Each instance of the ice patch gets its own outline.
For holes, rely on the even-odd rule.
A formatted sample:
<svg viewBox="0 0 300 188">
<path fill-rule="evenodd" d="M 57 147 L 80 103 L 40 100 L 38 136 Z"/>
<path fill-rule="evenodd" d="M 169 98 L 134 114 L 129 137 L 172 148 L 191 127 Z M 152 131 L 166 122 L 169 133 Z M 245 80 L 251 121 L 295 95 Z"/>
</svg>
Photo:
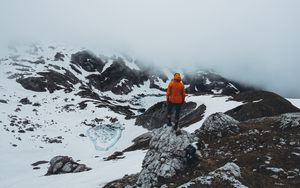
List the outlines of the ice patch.
<svg viewBox="0 0 300 188">
<path fill-rule="evenodd" d="M 121 136 L 122 132 L 124 129 L 124 128 L 121 124 L 117 123 L 118 124 L 109 125 L 111 124 L 99 125 L 97 126 L 89 129 L 87 130 L 87 134 L 94 145 L 96 150 L 102 151 L 106 151 L 108 150 L 117 143 Z"/>
</svg>

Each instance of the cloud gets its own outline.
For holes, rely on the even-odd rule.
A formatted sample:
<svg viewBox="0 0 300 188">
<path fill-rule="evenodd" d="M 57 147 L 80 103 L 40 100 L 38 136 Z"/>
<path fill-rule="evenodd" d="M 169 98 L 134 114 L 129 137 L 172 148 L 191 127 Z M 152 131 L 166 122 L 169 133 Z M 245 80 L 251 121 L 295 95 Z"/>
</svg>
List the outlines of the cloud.
<svg viewBox="0 0 300 188">
<path fill-rule="evenodd" d="M 230 0 L 216 0 L 212 1 L 194 0 L 185 1 L 173 0 L 153 0 L 149 1 L 139 0 L 118 1 L 114 0 L 107 1 L 97 0 L 1 0 L 0 7 L 1 40 L 52 41 L 84 46 L 95 51 L 123 51 L 146 62 L 160 65 L 192 69 L 196 66 L 214 69 L 227 77 L 247 83 L 260 86 L 286 96 L 295 96 L 300 97 L 300 88 L 298 83 L 300 79 L 298 72 L 300 68 L 300 15 L 299 11 L 300 1 L 296 0 L 254 0 L 250 1 Z"/>
</svg>

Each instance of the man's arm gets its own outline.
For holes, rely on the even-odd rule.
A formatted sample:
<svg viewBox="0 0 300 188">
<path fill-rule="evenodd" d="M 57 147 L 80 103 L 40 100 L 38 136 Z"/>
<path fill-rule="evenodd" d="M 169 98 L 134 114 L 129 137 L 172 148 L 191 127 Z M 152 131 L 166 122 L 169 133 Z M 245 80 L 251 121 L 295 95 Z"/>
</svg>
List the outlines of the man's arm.
<svg viewBox="0 0 300 188">
<path fill-rule="evenodd" d="M 183 89 L 182 93 L 183 101 L 182 103 L 186 102 L 185 101 L 185 97 L 188 95 L 186 93 L 184 84 L 181 85 L 183 85 Z"/>
<path fill-rule="evenodd" d="M 171 82 L 168 86 L 166 96 L 166 103 L 170 102 L 169 101 L 169 98 L 171 94 Z"/>
</svg>

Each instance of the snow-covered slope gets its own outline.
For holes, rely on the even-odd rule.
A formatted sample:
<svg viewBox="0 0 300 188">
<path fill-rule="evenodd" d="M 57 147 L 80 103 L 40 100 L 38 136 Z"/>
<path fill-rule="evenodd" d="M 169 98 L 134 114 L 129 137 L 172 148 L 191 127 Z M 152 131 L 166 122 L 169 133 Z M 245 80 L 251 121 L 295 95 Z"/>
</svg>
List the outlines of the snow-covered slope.
<svg viewBox="0 0 300 188">
<path fill-rule="evenodd" d="M 101 55 L 102 66 L 98 67 L 82 67 L 72 62 L 72 55 L 85 49 L 77 48 L 77 49 L 54 45 L 34 45 L 30 46 L 12 47 L 5 57 L 0 57 L 0 136 L 1 140 L 0 145 L 0 170 L 0 187 L 9 187 L 13 188 L 22 187 L 97 187 L 102 186 L 108 182 L 122 177 L 126 174 L 139 173 L 146 151 L 136 151 L 123 153 L 126 158 L 114 161 L 106 161 L 102 160 L 116 151 L 121 151 L 131 145 L 134 138 L 149 131 L 140 126 L 135 126 L 135 116 L 141 114 L 143 109 L 147 109 L 157 102 L 165 100 L 164 91 L 168 83 L 167 76 L 158 75 L 147 73 L 148 77 L 143 78 L 144 74 L 134 62 L 121 56 L 106 57 Z M 93 169 L 89 171 L 75 174 L 67 174 L 52 176 L 44 176 L 47 171 L 48 164 L 39 165 L 39 169 L 33 169 L 32 163 L 43 160 L 49 161 L 55 155 L 65 155 L 70 156 Z M 238 106 L 242 103 L 230 100 L 228 96 L 200 95 L 201 96 L 189 95 L 186 102 L 193 101 L 199 106 L 205 103 L 206 109 L 203 120 L 184 129 L 191 133 L 201 126 L 205 118 L 216 112 L 224 112 Z M 96 150 L 93 143 L 88 136 L 88 131 L 93 127 L 120 124 L 123 130 L 108 138 L 116 139 L 117 142 L 105 151 Z M 30 82 L 30 88 L 38 88 L 35 84 L 39 83 L 47 91 L 39 92 L 24 88 L 15 80 L 29 78 L 27 77 L 38 78 L 37 82 Z M 58 76 L 58 80 L 40 74 L 40 72 L 56 71 L 49 76 Z M 112 62 L 122 62 L 121 69 Z M 103 81 L 104 85 L 93 83 L 93 79 L 97 81 Z M 95 61 L 87 58 L 83 63 Z M 67 80 L 61 79 L 61 75 L 67 76 Z M 211 80 L 206 80 L 205 84 L 212 84 Z M 132 80 L 131 73 L 138 75 Z M 136 83 L 135 78 L 142 78 Z M 104 134 L 99 136 L 103 141 Z M 124 74 L 127 70 L 131 74 Z M 115 70 L 118 74 L 114 75 Z"/>
</svg>

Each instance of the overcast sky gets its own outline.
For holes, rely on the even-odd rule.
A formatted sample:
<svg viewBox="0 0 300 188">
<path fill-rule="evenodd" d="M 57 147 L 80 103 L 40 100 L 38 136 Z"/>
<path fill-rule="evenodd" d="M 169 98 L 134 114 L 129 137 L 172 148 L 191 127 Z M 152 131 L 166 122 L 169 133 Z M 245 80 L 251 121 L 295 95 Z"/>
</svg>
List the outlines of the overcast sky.
<svg viewBox="0 0 300 188">
<path fill-rule="evenodd" d="M 127 53 L 144 61 L 160 65 L 189 68 L 197 66 L 214 69 L 227 77 L 248 83 L 261 86 L 286 96 L 295 96 L 300 97 L 300 73 L 300 0 L 181 0 L 147 0 L 108 0 L 104 1 L 98 0 L 0 0 L 0 42 L 4 43 L 11 40 L 32 41 L 50 41 L 79 45 L 92 49 L 96 52 L 101 51 L 118 51 Z"/>
</svg>

